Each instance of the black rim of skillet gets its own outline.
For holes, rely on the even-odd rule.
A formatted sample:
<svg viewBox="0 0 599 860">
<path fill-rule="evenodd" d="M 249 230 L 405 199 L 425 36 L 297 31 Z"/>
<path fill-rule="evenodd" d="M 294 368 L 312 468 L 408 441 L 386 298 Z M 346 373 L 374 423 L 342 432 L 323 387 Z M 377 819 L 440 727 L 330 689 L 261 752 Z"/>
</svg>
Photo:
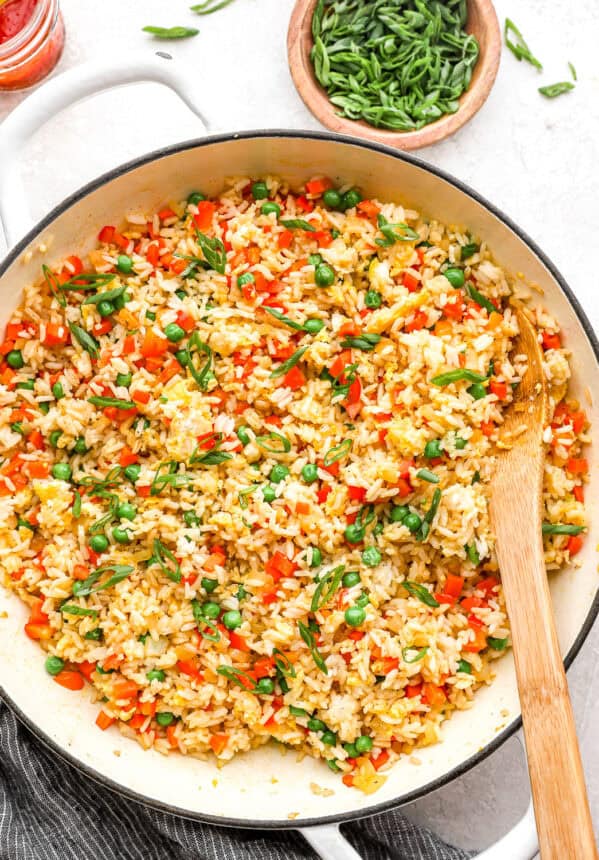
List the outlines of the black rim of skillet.
<svg viewBox="0 0 599 860">
<path fill-rule="evenodd" d="M 412 164 L 447 182 L 487 209 L 522 240 L 556 280 L 572 307 L 592 347 L 596 360 L 599 365 L 599 342 L 583 309 L 562 275 L 551 261 L 530 237 L 499 209 L 462 181 L 410 154 L 384 145 L 330 132 L 275 129 L 215 135 L 183 142 L 159 149 L 110 170 L 69 196 L 42 219 L 8 254 L 0 265 L 0 278 L 38 234 L 75 203 L 107 183 L 153 161 L 192 149 L 239 140 L 275 138 L 294 138 L 319 140 L 369 149 Z M 209 815 L 191 811 L 150 798 L 124 787 L 73 756 L 47 735 L 31 720 L 0 686 L 0 696 L 41 743 L 91 779 L 116 793 L 147 806 L 184 818 L 226 827 L 281 830 L 297 829 L 326 824 L 341 824 L 381 813 L 416 800 L 448 784 L 477 765 L 502 746 L 522 725 L 521 717 L 517 718 L 482 749 L 442 776 L 400 797 L 353 811 L 313 818 L 290 820 L 261 820 L 254 822 L 242 819 Z M 599 612 L 599 592 L 598 588 L 579 633 L 564 659 L 566 670 L 570 667 L 588 635 Z"/>
</svg>

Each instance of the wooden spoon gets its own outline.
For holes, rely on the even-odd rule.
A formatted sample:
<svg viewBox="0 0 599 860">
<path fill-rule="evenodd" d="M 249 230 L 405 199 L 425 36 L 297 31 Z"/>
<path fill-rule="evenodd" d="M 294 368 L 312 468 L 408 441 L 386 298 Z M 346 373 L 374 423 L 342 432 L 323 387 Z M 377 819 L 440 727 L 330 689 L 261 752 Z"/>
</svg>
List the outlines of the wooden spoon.
<svg viewBox="0 0 599 860">
<path fill-rule="evenodd" d="M 514 353 L 528 355 L 528 368 L 516 393 L 516 399 L 506 415 L 502 438 L 525 425 L 525 431 L 511 439 L 512 448 L 501 452 L 493 480 L 490 510 L 496 542 L 495 550 L 498 559 L 510 623 L 528 763 L 542 860 L 592 860 L 597 854 L 571 703 L 554 623 L 550 594 L 545 566 L 542 536 L 542 489 L 545 453 L 542 436 L 549 414 L 548 394 L 542 364 L 542 354 L 535 329 L 522 311 L 517 311 L 520 334 L 514 345 Z"/>
<path fill-rule="evenodd" d="M 362 121 L 356 121 L 340 116 L 316 78 L 310 56 L 313 43 L 311 24 L 317 0 L 297 0 L 290 21 L 287 38 L 288 63 L 292 77 L 299 94 L 307 107 L 321 123 L 334 131 L 367 139 L 403 150 L 412 150 L 433 144 L 452 134 L 469 121 L 482 106 L 490 93 L 498 71 L 502 45 L 501 32 L 492 0 L 467 0 L 468 16 L 466 31 L 476 36 L 480 46 L 480 56 L 474 70 L 469 89 L 459 98 L 460 106 L 456 114 L 446 115 L 418 130 L 406 132 L 395 131 L 374 127 Z"/>
</svg>

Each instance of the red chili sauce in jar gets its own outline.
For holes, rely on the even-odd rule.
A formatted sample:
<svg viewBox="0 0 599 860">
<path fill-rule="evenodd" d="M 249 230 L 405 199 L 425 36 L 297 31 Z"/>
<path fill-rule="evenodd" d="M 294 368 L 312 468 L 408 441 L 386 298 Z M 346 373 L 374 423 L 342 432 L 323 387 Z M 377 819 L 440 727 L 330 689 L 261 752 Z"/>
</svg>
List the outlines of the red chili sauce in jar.
<svg viewBox="0 0 599 860">
<path fill-rule="evenodd" d="M 61 56 L 64 44 L 64 25 L 57 0 L 0 0 L 0 90 L 17 90 L 31 86 L 39 81 L 52 71 Z"/>
</svg>

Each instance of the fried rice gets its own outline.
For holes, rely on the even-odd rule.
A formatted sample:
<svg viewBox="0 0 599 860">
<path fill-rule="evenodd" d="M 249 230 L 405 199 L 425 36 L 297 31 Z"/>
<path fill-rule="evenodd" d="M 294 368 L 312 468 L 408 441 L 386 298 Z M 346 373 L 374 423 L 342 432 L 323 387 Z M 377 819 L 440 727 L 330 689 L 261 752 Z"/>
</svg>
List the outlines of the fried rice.
<svg viewBox="0 0 599 860">
<path fill-rule="evenodd" d="M 347 785 L 374 792 L 398 757 L 440 740 L 442 724 L 455 709 L 470 708 L 477 689 L 493 681 L 493 663 L 509 649 L 509 628 L 488 514 L 489 490 L 504 414 L 525 369 L 525 357 L 512 354 L 517 329 L 511 276 L 496 264 L 484 240 L 393 203 L 364 199 L 359 191 L 318 176 L 295 193 L 276 176 L 257 181 L 236 177 L 211 201 L 196 192 L 154 214 L 132 211 L 118 228 L 105 225 L 89 258 L 52 261 L 37 284 L 25 285 L 23 300 L 7 327 L 0 366 L 0 557 L 2 581 L 31 607 L 25 632 L 47 652 L 46 669 L 64 688 L 90 690 L 99 703 L 98 727 L 114 724 L 145 747 L 226 761 L 271 739 L 327 762 Z M 568 395 L 569 363 L 557 323 L 540 307 L 528 308 L 543 346 L 552 407 L 551 423 L 545 430 L 544 537 L 548 569 L 566 565 L 583 545 L 586 415 Z"/>
</svg>

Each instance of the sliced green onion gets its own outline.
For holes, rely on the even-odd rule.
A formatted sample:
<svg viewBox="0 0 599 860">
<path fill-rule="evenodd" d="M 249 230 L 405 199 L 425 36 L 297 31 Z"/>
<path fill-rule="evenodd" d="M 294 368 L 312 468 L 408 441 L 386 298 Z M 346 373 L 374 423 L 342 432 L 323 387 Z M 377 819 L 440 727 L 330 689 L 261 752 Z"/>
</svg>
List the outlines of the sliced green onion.
<svg viewBox="0 0 599 860">
<path fill-rule="evenodd" d="M 402 653 L 403 659 L 405 663 L 410 664 L 418 662 L 423 659 L 429 650 L 428 646 L 427 646 L 420 649 L 419 650 L 413 647 L 407 647 L 402 649 Z"/>
<path fill-rule="evenodd" d="M 284 375 L 295 366 L 299 362 L 309 346 L 304 346 L 296 351 L 293 355 L 278 367 L 270 374 L 270 378 L 278 378 Z"/>
<path fill-rule="evenodd" d="M 487 377 L 477 372 L 463 368 L 459 368 L 436 376 L 431 379 L 431 383 L 439 387 L 443 387 L 458 381 L 483 382 L 488 378 Z"/>
<path fill-rule="evenodd" d="M 416 471 L 416 476 L 422 480 L 426 481 L 430 483 L 436 484 L 440 482 L 440 478 L 435 474 L 429 470 L 424 468 Z"/>
<path fill-rule="evenodd" d="M 69 328 L 72 334 L 83 349 L 89 353 L 92 358 L 97 359 L 99 356 L 99 345 L 98 341 L 80 326 L 70 322 L 68 322 Z"/>
<path fill-rule="evenodd" d="M 324 674 L 328 675 L 328 669 L 325 662 L 316 645 L 313 631 L 306 625 L 302 622 L 298 620 L 298 628 L 302 639 L 310 650 L 313 659 L 316 665 Z"/>
<path fill-rule="evenodd" d="M 177 583 L 181 581 L 181 571 L 179 563 L 174 555 L 160 540 L 156 538 L 153 543 L 153 554 L 150 563 L 155 563 L 159 565 L 166 576 L 173 581 Z M 167 560 L 171 565 L 167 564 Z"/>
<path fill-rule="evenodd" d="M 305 220 L 301 219 L 281 219 L 280 223 L 289 229 L 299 229 L 310 232 L 316 232 L 316 228 L 311 224 Z"/>
<path fill-rule="evenodd" d="M 341 565 L 326 574 L 321 578 L 313 595 L 310 608 L 313 613 L 324 607 L 337 591 L 341 583 L 345 570 L 345 566 Z"/>
<path fill-rule="evenodd" d="M 257 445 L 264 450 L 269 452 L 278 454 L 283 453 L 288 453 L 291 449 L 291 442 L 284 436 L 274 431 L 270 431 L 268 434 L 257 436 L 255 440 Z M 268 443 L 274 442 L 278 444 L 273 446 Z"/>
<path fill-rule="evenodd" d="M 405 580 L 401 585 L 407 590 L 409 594 L 419 599 L 423 603 L 430 607 L 436 608 L 440 605 L 431 592 L 424 586 L 418 583 Z"/>
<path fill-rule="evenodd" d="M 328 450 L 324 456 L 323 461 L 324 465 L 327 467 L 346 456 L 351 450 L 354 442 L 350 439 L 345 439 L 339 444 Z"/>
</svg>

